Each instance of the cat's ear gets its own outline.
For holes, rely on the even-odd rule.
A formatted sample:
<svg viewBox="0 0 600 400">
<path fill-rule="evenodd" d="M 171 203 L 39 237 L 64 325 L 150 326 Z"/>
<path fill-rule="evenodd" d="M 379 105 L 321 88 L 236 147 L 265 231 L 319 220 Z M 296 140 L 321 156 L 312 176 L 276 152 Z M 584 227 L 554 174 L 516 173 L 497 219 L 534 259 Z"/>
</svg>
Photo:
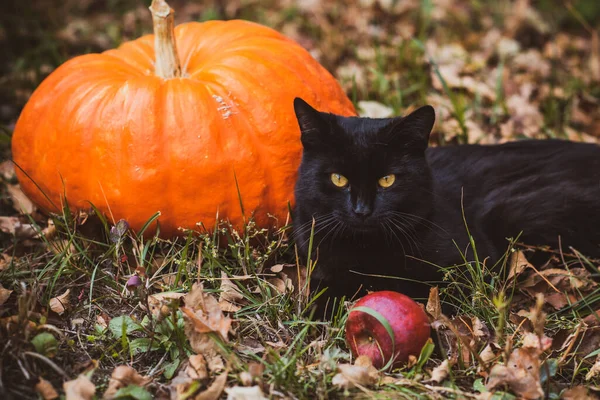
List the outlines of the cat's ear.
<svg viewBox="0 0 600 400">
<path fill-rule="evenodd" d="M 405 117 L 397 118 L 392 124 L 389 131 L 389 144 L 395 143 L 400 144 L 404 147 L 409 148 L 414 148 L 420 150 L 425 150 L 428 146 L 429 137 L 435 121 L 435 112 L 433 106 L 428 105 L 421 107 Z"/>
<path fill-rule="evenodd" d="M 304 147 L 309 147 L 312 145 L 317 145 L 322 142 L 324 133 L 326 132 L 327 124 L 320 112 L 315 109 L 302 99 L 300 98 L 294 98 L 294 108 L 301 132 L 301 140 Z"/>
</svg>

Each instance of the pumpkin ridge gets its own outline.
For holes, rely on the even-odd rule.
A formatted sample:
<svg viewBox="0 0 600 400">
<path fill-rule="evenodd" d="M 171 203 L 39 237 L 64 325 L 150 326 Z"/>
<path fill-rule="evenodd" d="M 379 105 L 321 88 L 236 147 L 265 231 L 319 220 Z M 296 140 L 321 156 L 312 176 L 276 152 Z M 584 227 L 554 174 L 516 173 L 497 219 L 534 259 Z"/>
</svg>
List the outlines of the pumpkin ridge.
<svg viewBox="0 0 600 400">
<path fill-rule="evenodd" d="M 268 153 L 268 146 L 255 135 L 247 132 L 258 132 L 262 131 L 264 127 L 256 125 L 253 118 L 236 118 L 236 123 L 245 125 L 239 129 L 235 129 L 237 142 L 248 144 L 249 141 L 252 153 L 259 154 Z M 267 210 L 272 209 L 273 203 L 272 189 L 274 186 L 273 181 L 272 164 L 267 157 L 257 157 L 257 164 L 252 165 L 253 171 L 260 171 L 263 184 L 263 188 L 261 188 L 262 199 L 260 207 Z M 214 93 L 222 98 L 229 98 L 232 104 L 234 119 L 236 114 L 243 115 L 252 115 L 252 110 L 245 107 L 246 103 L 236 101 L 234 94 L 218 82 L 212 82 L 211 86 L 221 89 L 221 93 Z M 252 184 L 252 182 L 240 182 L 239 173 L 233 165 L 240 189 L 239 195 L 236 187 L 234 187 L 230 196 L 234 204 L 239 201 L 240 196 L 245 212 L 245 218 L 250 218 L 252 214 L 248 215 L 247 204 L 244 200 L 244 195 L 243 188 Z M 257 208 L 252 210 L 252 213 L 262 211 Z"/>
<path fill-rule="evenodd" d="M 40 172 L 49 169 L 59 173 L 58 166 L 54 163 L 55 157 L 54 153 L 47 151 L 47 146 L 40 146 L 41 139 L 50 139 L 55 142 L 62 142 L 62 132 L 57 132 L 54 127 L 55 119 L 60 117 L 52 107 L 46 107 L 46 103 L 53 102 L 63 104 L 65 97 L 70 99 L 70 91 L 77 82 L 68 81 L 64 83 L 60 78 L 46 81 L 46 87 L 53 91 L 53 97 L 46 100 L 40 96 L 34 94 L 21 115 L 33 114 L 35 121 L 43 121 L 53 128 L 52 135 L 45 131 L 33 140 L 29 141 L 25 147 L 27 152 L 31 154 L 34 161 L 21 163 L 19 154 L 25 154 L 17 148 L 13 153 L 17 163 L 28 172 L 27 180 L 31 181 L 33 193 L 31 197 L 42 199 L 42 203 L 60 213 L 63 203 L 62 195 L 67 191 L 63 179 L 65 175 L 61 174 L 59 178 L 53 175 L 51 180 L 57 180 L 61 187 L 59 200 L 50 202 L 47 198 L 52 199 L 50 185 Z M 31 129 L 38 134 L 43 127 L 37 123 Z M 70 69 L 66 65 L 59 73 L 68 74 Z M 22 129 L 20 125 L 21 116 L 14 130 Z M 21 143 L 18 138 L 14 141 L 19 148 Z M 48 120 L 53 121 L 48 124 Z"/>
<path fill-rule="evenodd" d="M 152 64 L 146 65 L 138 64 L 134 63 L 131 57 L 125 56 L 120 49 L 114 49 L 112 50 L 108 50 L 98 55 L 103 58 L 103 62 L 107 62 L 111 61 L 117 65 L 121 65 L 125 69 L 124 73 L 128 73 L 132 75 L 141 76 L 152 76 L 156 77 L 153 72 L 151 68 Z M 132 45 L 131 47 L 135 49 Z"/>
<path fill-rule="evenodd" d="M 103 121 L 102 112 L 114 97 L 114 89 L 103 81 L 98 82 L 88 81 L 85 86 L 78 86 L 77 92 L 86 88 L 78 97 L 80 99 L 77 107 L 72 107 L 64 118 L 69 121 L 75 121 L 79 127 L 80 133 L 75 135 L 76 148 L 83 148 L 97 141 L 97 133 L 94 127 L 94 121 Z M 88 160 L 82 160 L 88 171 L 84 175 L 81 171 L 69 168 L 63 169 L 60 173 L 64 177 L 66 184 L 73 189 L 64 192 L 66 202 L 73 203 L 70 199 L 79 197 L 79 192 L 95 194 L 88 201 L 97 207 L 109 211 L 108 199 L 112 193 L 107 194 L 101 180 L 93 179 L 88 177 L 104 176 L 105 171 L 99 164 L 99 160 L 93 157 Z M 81 109 L 91 110 L 91 113 L 82 113 Z M 80 152 L 75 152 L 76 157 L 81 158 Z M 114 148 L 110 149 L 116 153 L 120 150 Z M 78 206 L 85 208 L 82 204 Z M 97 195 L 99 191 L 101 196 Z M 112 212 L 107 214 L 111 216 Z M 118 175 L 115 179 L 119 179 Z"/>
</svg>

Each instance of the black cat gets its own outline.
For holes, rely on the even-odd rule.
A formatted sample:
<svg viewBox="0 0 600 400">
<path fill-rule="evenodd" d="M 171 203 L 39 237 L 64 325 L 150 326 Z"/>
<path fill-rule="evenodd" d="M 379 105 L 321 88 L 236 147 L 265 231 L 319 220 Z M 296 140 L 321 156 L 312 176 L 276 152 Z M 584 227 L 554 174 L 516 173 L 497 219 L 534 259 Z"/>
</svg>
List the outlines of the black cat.
<svg viewBox="0 0 600 400">
<path fill-rule="evenodd" d="M 474 259 L 463 217 L 474 239 L 479 259 L 491 267 L 502 257 L 509 245 L 509 238 L 519 237 L 521 242 L 558 248 L 559 244 L 567 251 L 570 245 L 587 256 L 600 259 L 600 146 L 559 140 L 527 140 L 492 146 L 468 145 L 427 148 L 429 136 L 435 120 L 434 108 L 424 106 L 404 118 L 375 119 L 340 116 L 317 111 L 297 97 L 294 103 L 304 149 L 295 190 L 294 235 L 301 256 L 308 257 L 311 231 L 314 231 L 312 259 L 317 260 L 311 281 L 311 290 L 328 287 L 327 296 L 352 296 L 359 290 L 395 290 L 420 299 L 426 298 L 431 284 L 443 280 L 439 267 L 464 264 L 461 251 L 470 262 Z"/>
</svg>

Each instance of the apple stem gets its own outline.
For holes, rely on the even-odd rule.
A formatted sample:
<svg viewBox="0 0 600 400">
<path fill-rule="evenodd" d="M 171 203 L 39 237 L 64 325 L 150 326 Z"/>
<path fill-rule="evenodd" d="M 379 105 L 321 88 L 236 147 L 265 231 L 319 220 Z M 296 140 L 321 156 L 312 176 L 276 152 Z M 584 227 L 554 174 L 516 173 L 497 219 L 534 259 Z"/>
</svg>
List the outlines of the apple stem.
<svg viewBox="0 0 600 400">
<path fill-rule="evenodd" d="M 177 51 L 174 30 L 174 12 L 166 2 L 165 0 L 153 0 L 149 8 L 153 19 L 153 27 L 155 39 L 155 74 L 164 79 L 168 79 L 182 77 L 181 68 Z"/>
</svg>

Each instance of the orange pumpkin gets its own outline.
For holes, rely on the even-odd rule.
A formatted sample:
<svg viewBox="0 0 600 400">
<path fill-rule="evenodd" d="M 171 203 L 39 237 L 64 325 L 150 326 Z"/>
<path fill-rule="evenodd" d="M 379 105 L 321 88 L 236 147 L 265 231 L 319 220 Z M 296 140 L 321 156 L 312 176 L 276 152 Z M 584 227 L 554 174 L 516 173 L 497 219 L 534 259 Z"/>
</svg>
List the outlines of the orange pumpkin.
<svg viewBox="0 0 600 400">
<path fill-rule="evenodd" d="M 174 30 L 181 66 L 181 76 L 167 79 L 155 75 L 154 35 L 148 35 L 103 53 L 79 56 L 60 66 L 34 92 L 17 122 L 12 141 L 13 156 L 23 191 L 35 202 L 47 211 L 59 211 L 65 200 L 75 209 L 89 209 L 91 203 L 114 220 L 125 219 L 133 229 L 139 229 L 159 210 L 161 231 L 164 236 L 175 234 L 179 227 L 194 228 L 199 221 L 211 230 L 216 219 L 229 219 L 238 229 L 243 223 L 240 195 L 246 218 L 253 214 L 258 226 L 267 227 L 285 223 L 301 155 L 300 133 L 293 111 L 293 97 L 302 97 L 318 109 L 353 116 L 354 108 L 334 78 L 299 45 L 271 29 L 254 23 L 237 20 L 182 24 Z"/>
</svg>

